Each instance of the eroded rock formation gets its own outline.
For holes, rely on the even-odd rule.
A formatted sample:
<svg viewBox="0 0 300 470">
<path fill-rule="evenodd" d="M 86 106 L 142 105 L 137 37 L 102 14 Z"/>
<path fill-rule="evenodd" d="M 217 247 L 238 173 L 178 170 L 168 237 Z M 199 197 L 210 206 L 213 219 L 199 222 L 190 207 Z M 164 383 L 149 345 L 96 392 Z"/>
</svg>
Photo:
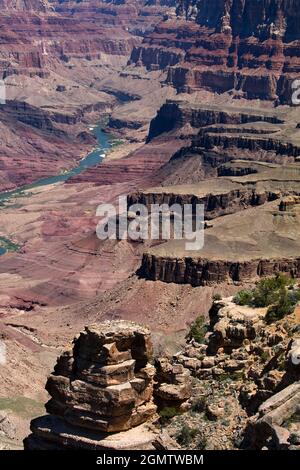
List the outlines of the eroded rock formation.
<svg viewBox="0 0 300 470">
<path fill-rule="evenodd" d="M 300 382 L 296 382 L 287 387 L 264 402 L 259 408 L 257 415 L 252 418 L 249 423 L 246 432 L 244 446 L 251 449 L 266 450 L 266 449 L 275 450 L 300 450 L 300 444 L 299 414 L 300 392 Z"/>
<path fill-rule="evenodd" d="M 188 406 L 187 402 L 191 397 L 191 385 L 190 372 L 181 365 L 172 363 L 166 358 L 160 358 L 155 361 L 156 372 L 155 379 L 156 383 L 154 389 L 154 395 L 158 404 L 162 408 L 170 406 L 182 411 Z"/>
<path fill-rule="evenodd" d="M 148 449 L 173 450 L 182 447 L 192 449 L 225 450 L 245 448 L 256 449 L 299 449 L 299 381 L 300 377 L 299 340 L 299 308 L 282 318 L 269 322 L 266 317 L 268 309 L 240 306 L 231 297 L 214 301 L 211 308 L 209 322 L 204 321 L 189 332 L 187 341 L 181 350 L 172 356 L 157 358 L 152 366 L 148 363 L 153 353 L 149 329 L 128 321 L 110 321 L 88 327 L 75 338 L 72 349 L 66 350 L 59 358 L 54 371 L 49 378 L 46 387 L 52 397 L 45 407 L 50 414 L 31 420 L 31 435 L 24 440 L 25 449 L 95 449 Z M 188 443 L 180 438 L 183 427 L 187 433 L 191 432 Z M 158 422 L 156 403 L 161 416 L 168 418 Z M 299 286 L 291 284 L 286 288 L 298 290 Z"/>
<path fill-rule="evenodd" d="M 116 321 L 88 327 L 74 340 L 72 348 L 64 352 L 58 360 L 53 373 L 48 379 L 46 387 L 52 398 L 46 405 L 47 415 L 33 420 L 31 424 L 32 433 L 25 441 L 25 449 L 72 448 L 95 449 L 105 448 L 145 446 L 149 444 L 150 434 L 143 428 L 129 435 L 125 432 L 155 418 L 156 407 L 153 401 L 153 380 L 155 369 L 149 362 L 152 355 L 152 346 L 150 338 L 150 331 L 146 328 L 127 321 Z M 117 438 L 107 433 L 122 433 Z"/>
</svg>

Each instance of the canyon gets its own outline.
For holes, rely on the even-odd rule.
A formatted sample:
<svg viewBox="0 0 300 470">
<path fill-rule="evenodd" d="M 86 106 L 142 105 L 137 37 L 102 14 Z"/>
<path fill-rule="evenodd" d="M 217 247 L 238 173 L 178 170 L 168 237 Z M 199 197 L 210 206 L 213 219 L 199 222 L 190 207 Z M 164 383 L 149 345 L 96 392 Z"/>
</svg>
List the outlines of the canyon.
<svg viewBox="0 0 300 470">
<path fill-rule="evenodd" d="M 95 144 L 93 136 L 86 126 L 110 113 L 120 99 L 131 99 L 139 76 L 125 77 L 121 73 L 133 46 L 140 42 L 144 29 L 151 29 L 168 7 L 148 7 L 142 2 L 130 2 L 126 5 L 101 2 L 40 2 L 19 3 L 11 7 L 10 2 L 5 2 L 1 11 L 0 75 L 5 84 L 6 102 L 1 108 L 2 163 L 0 177 L 0 191 L 7 190 L 30 183 L 35 179 L 54 174 L 60 171 L 72 168 Z M 139 97 L 138 86 L 135 95 Z M 48 154 L 46 161 L 42 154 Z"/>
<path fill-rule="evenodd" d="M 0 366 L 0 406 L 17 429 L 14 438 L 0 436 L 0 445 L 19 448 L 29 432 L 30 419 L 43 414 L 43 404 L 52 396 L 56 404 L 47 409 L 48 415 L 32 422 L 32 436 L 26 441 L 27 448 L 62 447 L 58 422 L 65 426 L 70 445 L 94 445 L 93 440 L 81 435 L 72 441 L 72 426 L 81 427 L 76 393 L 58 397 L 66 380 L 83 381 L 84 397 L 94 407 L 91 377 L 74 376 L 69 364 L 82 361 L 76 349 L 63 352 L 75 335 L 86 327 L 80 338 L 101 335 L 98 324 L 132 322 L 148 326 L 152 336 L 155 358 L 170 357 L 183 347 L 187 357 L 186 331 L 200 313 L 208 318 L 214 296 L 229 298 L 244 286 L 251 286 L 260 279 L 282 273 L 292 278 L 299 278 L 300 108 L 292 104 L 293 82 L 298 79 L 300 39 L 298 1 L 207 0 L 179 1 L 168 0 L 78 1 L 35 0 L 1 1 L 0 70 L 6 93 L 6 103 L 0 105 L 0 239 L 5 241 L 6 251 L 0 257 L 0 339 L 6 346 L 6 363 Z M 96 206 L 105 203 L 116 204 L 120 195 L 127 195 L 128 207 L 135 203 L 152 204 L 203 204 L 205 209 L 205 244 L 203 250 L 187 252 L 184 240 L 99 240 L 96 235 Z M 160 386 L 158 376 L 165 379 L 173 367 L 181 369 L 177 360 L 172 366 L 163 359 L 156 362 L 156 377 L 150 388 L 157 406 L 173 394 L 178 397 L 182 377 Z M 138 423 L 128 413 L 120 404 L 123 427 L 114 428 L 113 433 L 132 432 L 132 440 L 137 439 L 136 424 L 146 445 L 165 446 L 156 431 L 145 427 L 148 417 Z M 152 418 L 156 416 L 151 400 L 137 384 L 142 379 L 132 362 L 121 382 L 134 389 L 135 407 L 144 399 Z M 264 446 L 257 437 L 269 411 L 268 406 L 259 412 L 262 423 L 249 423 L 249 440 L 252 446 Z M 100 382 L 112 365 L 104 362 L 99 369 L 99 388 L 114 386 Z M 83 160 L 93 152 L 106 157 L 85 168 Z M 83 430 L 88 422 L 104 423 L 100 404 L 98 416 L 86 416 Z M 96 137 L 97 128 L 107 137 L 107 147 Z M 234 402 L 234 427 L 242 407 Z M 107 428 L 95 431 L 106 433 L 114 417 L 105 415 Z M 57 355 L 61 358 L 52 375 L 45 390 L 46 377 L 53 371 Z M 106 447 L 117 445 L 113 439 L 102 436 Z M 132 350 L 121 363 L 136 360 Z M 193 355 L 186 370 L 193 374 Z M 94 369 L 93 358 L 87 368 Z"/>
</svg>

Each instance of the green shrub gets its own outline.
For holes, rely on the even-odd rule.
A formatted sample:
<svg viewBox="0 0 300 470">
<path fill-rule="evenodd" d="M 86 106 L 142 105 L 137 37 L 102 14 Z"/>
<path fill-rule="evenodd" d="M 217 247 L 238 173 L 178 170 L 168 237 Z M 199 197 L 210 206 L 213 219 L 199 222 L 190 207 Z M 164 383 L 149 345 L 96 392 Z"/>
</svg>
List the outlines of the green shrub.
<svg viewBox="0 0 300 470">
<path fill-rule="evenodd" d="M 234 372 L 230 374 L 230 379 L 233 381 L 238 381 L 242 380 L 244 376 L 243 371 L 234 371 Z"/>
<path fill-rule="evenodd" d="M 282 289 L 285 289 L 288 283 L 288 279 L 282 275 L 278 275 L 274 278 L 264 279 L 257 283 L 257 285 L 253 292 L 253 296 L 252 303 L 253 306 L 258 308 L 263 307 L 267 307 L 277 301 L 279 294 Z"/>
<path fill-rule="evenodd" d="M 260 355 L 261 358 L 264 363 L 267 363 L 270 359 L 270 355 L 268 351 L 262 351 L 262 353 Z"/>
<path fill-rule="evenodd" d="M 199 431 L 195 428 L 191 428 L 187 425 L 183 425 L 182 429 L 177 433 L 176 438 L 177 442 L 181 445 L 185 447 L 188 447 L 196 436 L 197 436 L 198 432 Z"/>
<path fill-rule="evenodd" d="M 194 401 L 194 403 L 192 405 L 192 411 L 197 412 L 195 413 L 200 413 L 204 412 L 206 405 L 206 401 L 205 397 L 201 397 Z"/>
<path fill-rule="evenodd" d="M 230 425 L 230 420 L 229 419 L 225 419 L 221 421 L 221 424 L 224 426 L 229 427 Z"/>
<path fill-rule="evenodd" d="M 217 293 L 213 295 L 213 301 L 218 301 L 222 300 L 222 298 L 221 294 Z"/>
<path fill-rule="evenodd" d="M 300 300 L 300 290 L 298 289 L 296 290 L 288 291 L 288 296 L 289 300 L 292 304 L 296 306 L 297 304 Z"/>
<path fill-rule="evenodd" d="M 193 339 L 199 343 L 200 344 L 204 342 L 205 340 L 205 336 L 208 331 L 208 327 L 206 324 L 205 319 L 203 316 L 199 316 L 191 326 L 188 336 L 189 339 Z"/>
<path fill-rule="evenodd" d="M 287 292 L 287 288 L 291 289 L 294 282 L 287 277 L 281 274 L 279 274 L 272 278 L 263 279 L 258 282 L 253 290 L 243 290 L 236 294 L 233 301 L 238 305 L 248 305 L 255 308 L 261 308 L 268 307 L 274 304 L 278 304 L 282 298 L 283 292 Z M 291 290 L 289 292 L 291 303 L 294 299 L 296 305 L 300 298 L 299 291 Z"/>
<path fill-rule="evenodd" d="M 269 307 L 265 318 L 267 323 L 269 324 L 280 320 L 286 316 L 292 314 L 300 298 L 300 291 L 287 291 L 283 287 L 280 292 L 279 297 L 276 304 Z"/>
<path fill-rule="evenodd" d="M 159 413 L 161 420 L 162 423 L 166 423 L 167 422 L 171 419 L 179 414 L 178 410 L 174 407 L 165 407 L 159 411 Z"/>
<path fill-rule="evenodd" d="M 249 290 L 243 290 L 239 292 L 238 292 L 234 298 L 233 301 L 238 305 L 242 306 L 251 305 L 252 300 L 253 296 L 253 291 Z"/>
<path fill-rule="evenodd" d="M 197 436 L 195 444 L 195 449 L 200 450 L 205 450 L 207 446 L 207 439 L 203 433 L 198 433 Z"/>
</svg>

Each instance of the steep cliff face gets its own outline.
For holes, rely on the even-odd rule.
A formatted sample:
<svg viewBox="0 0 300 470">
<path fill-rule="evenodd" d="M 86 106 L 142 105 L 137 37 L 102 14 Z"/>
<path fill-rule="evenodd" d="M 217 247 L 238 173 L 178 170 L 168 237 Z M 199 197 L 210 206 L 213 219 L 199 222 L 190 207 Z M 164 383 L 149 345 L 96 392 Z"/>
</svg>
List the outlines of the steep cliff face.
<svg viewBox="0 0 300 470">
<path fill-rule="evenodd" d="M 118 5 L 113 10 L 105 8 L 96 10 L 92 2 L 74 7 L 69 3 L 57 7 L 55 3 L 44 11 L 39 8 L 40 4 L 34 5 L 21 5 L 16 9 L 7 7 L 0 15 L 1 28 L 0 69 L 3 78 L 13 74 L 18 74 L 46 76 L 49 71 L 62 65 L 66 66 L 70 59 L 100 59 L 102 54 L 117 56 L 128 56 L 133 46 L 140 41 L 128 31 L 129 22 L 135 23 L 139 10 L 131 7 L 126 9 L 118 15 Z M 111 27 L 115 28 L 113 36 L 111 32 Z"/>
<path fill-rule="evenodd" d="M 297 75 L 300 65 L 298 50 L 300 37 L 299 1 L 275 0 L 262 1 L 244 0 L 197 0 L 179 2 L 177 10 L 178 18 L 161 23 L 152 34 L 145 38 L 143 45 L 134 50 L 131 58 L 133 62 L 144 65 L 149 68 L 167 68 L 168 72 L 167 82 L 175 86 L 178 91 L 191 91 L 203 89 L 221 93 L 233 90 L 246 98 L 255 99 L 279 100 L 287 103 L 291 100 L 290 83 Z M 163 63 L 159 58 L 164 57 Z"/>
<path fill-rule="evenodd" d="M 266 1 L 255 0 L 179 0 L 177 10 L 178 14 L 183 16 L 187 19 L 194 19 L 199 25 L 215 28 L 217 32 L 232 32 L 233 36 L 239 36 L 241 37 L 254 36 L 264 40 L 273 35 L 284 37 L 289 40 L 299 39 L 299 17 L 300 19 L 299 5 L 297 0 L 264 0 Z"/>
<path fill-rule="evenodd" d="M 299 277 L 300 273 L 300 259 L 297 258 L 293 260 L 281 258 L 282 259 L 262 259 L 251 260 L 243 262 L 235 261 L 213 260 L 202 258 L 176 258 L 154 256 L 148 253 L 144 254 L 140 274 L 144 277 L 154 281 L 159 280 L 167 283 L 190 284 L 194 286 L 201 286 L 219 284 L 225 282 L 248 282 L 259 277 L 270 276 L 276 273 L 282 272 Z"/>
<path fill-rule="evenodd" d="M 144 255 L 139 274 L 151 280 L 160 280 L 168 283 L 189 284 L 196 286 L 209 285 L 226 282 L 250 282 L 260 277 L 267 277 L 279 272 L 284 272 L 293 277 L 299 277 L 300 269 L 297 234 L 295 227 L 299 222 L 299 204 L 295 198 L 289 211 L 285 210 L 286 204 L 277 201 L 265 203 L 254 208 L 248 208 L 237 213 L 214 219 L 204 232 L 204 244 L 201 249 L 193 251 L 187 251 L 183 240 L 172 240 L 158 246 L 150 248 Z M 292 233 L 294 237 L 292 242 L 289 241 Z"/>
<path fill-rule="evenodd" d="M 285 121 L 280 117 L 271 112 L 255 110 L 245 109 L 244 110 L 231 108 L 225 106 L 219 107 L 211 105 L 192 105 L 186 102 L 177 100 L 167 100 L 165 104 L 159 109 L 155 118 L 151 121 L 149 130 L 148 141 L 166 132 L 173 131 L 182 127 L 188 123 L 192 128 L 196 129 L 215 124 L 228 125 L 233 125 L 235 126 L 249 123 L 262 122 L 273 124 L 281 124 Z"/>
<path fill-rule="evenodd" d="M 170 192 L 164 192 L 162 187 L 161 192 L 151 192 L 131 194 L 128 198 L 128 206 L 136 204 L 142 204 L 147 206 L 150 211 L 152 203 L 160 205 L 165 204 L 169 206 L 176 204 L 182 207 L 186 204 L 197 205 L 204 204 L 205 218 L 210 220 L 223 215 L 237 212 L 251 206 L 258 206 L 264 204 L 269 201 L 275 200 L 279 197 L 278 194 L 270 192 L 257 192 L 254 187 L 245 189 L 241 187 L 235 190 L 221 191 L 216 194 L 209 193 L 203 196 L 197 196 L 193 194 L 176 194 L 178 187 L 174 186 L 174 193 Z"/>
<path fill-rule="evenodd" d="M 251 107 L 234 103 L 224 105 L 216 104 L 198 104 L 187 101 L 170 99 L 159 110 L 156 116 L 151 122 L 148 137 L 148 142 L 153 142 L 159 135 L 179 140 L 190 138 L 188 146 L 181 148 L 159 172 L 162 186 L 185 184 L 189 185 L 201 182 L 206 179 L 218 176 L 240 176 L 252 172 L 253 161 L 284 165 L 288 163 L 298 162 L 300 153 L 300 136 L 298 124 L 298 109 L 278 106 L 274 109 L 262 109 L 262 107 Z M 222 165 L 233 160 L 240 160 L 249 161 L 245 168 L 221 168 Z M 287 178 L 292 182 L 292 175 Z M 176 187 L 172 193 L 176 194 Z"/>
</svg>

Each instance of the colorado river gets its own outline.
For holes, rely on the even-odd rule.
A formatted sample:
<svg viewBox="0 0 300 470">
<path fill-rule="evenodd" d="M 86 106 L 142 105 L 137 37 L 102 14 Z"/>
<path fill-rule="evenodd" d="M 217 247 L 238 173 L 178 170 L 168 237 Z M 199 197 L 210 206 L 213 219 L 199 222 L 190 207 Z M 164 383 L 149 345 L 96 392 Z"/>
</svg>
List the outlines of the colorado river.
<svg viewBox="0 0 300 470">
<path fill-rule="evenodd" d="M 22 196 L 24 191 L 25 191 L 43 186 L 50 185 L 59 182 L 65 182 L 70 178 L 81 173 L 88 168 L 95 166 L 101 162 L 104 159 L 107 152 L 111 147 L 113 143 L 113 137 L 103 132 L 101 125 L 98 125 L 92 130 L 98 141 L 96 148 L 80 161 L 78 165 L 69 171 L 62 174 L 52 176 L 38 180 L 30 184 L 23 186 L 11 191 L 0 193 L 0 210 L 1 208 L 1 202 L 4 203 L 15 197 Z M 0 256 L 6 253 L 7 249 L 7 243 L 4 243 L 4 239 L 2 244 L 0 236 Z"/>
</svg>

